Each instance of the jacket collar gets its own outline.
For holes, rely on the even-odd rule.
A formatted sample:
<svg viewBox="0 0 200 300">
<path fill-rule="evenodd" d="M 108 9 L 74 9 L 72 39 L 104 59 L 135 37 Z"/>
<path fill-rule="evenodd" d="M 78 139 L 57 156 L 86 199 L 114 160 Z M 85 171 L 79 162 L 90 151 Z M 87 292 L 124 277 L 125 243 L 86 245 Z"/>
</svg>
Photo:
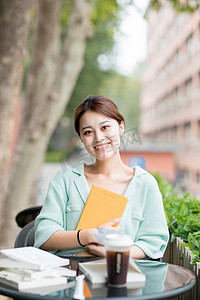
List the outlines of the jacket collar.
<svg viewBox="0 0 200 300">
<path fill-rule="evenodd" d="M 85 164 L 82 160 L 81 162 L 77 164 L 72 167 L 72 172 L 79 176 L 74 176 L 74 181 L 77 188 L 81 197 L 82 201 L 85 203 L 88 197 L 90 190 L 88 184 L 88 183 L 84 174 L 84 166 Z M 141 176 L 147 174 L 148 174 L 148 172 L 142 168 L 138 166 L 135 166 L 134 169 L 135 169 L 135 173 L 125 192 L 124 196 L 126 196 L 132 198 L 133 195 L 132 195 L 135 191 L 135 187 L 133 190 L 131 187 L 133 183 L 134 185 L 136 180 L 137 182 L 137 184 L 141 182 Z"/>
<path fill-rule="evenodd" d="M 77 164 L 73 166 L 72 165 L 72 169 L 73 173 L 80 175 L 84 175 L 84 167 L 85 163 L 82 161 Z M 139 166 L 136 166 L 132 168 L 135 169 L 135 173 L 134 177 L 135 177 L 139 176 L 143 174 L 147 174 L 148 172 Z"/>
<path fill-rule="evenodd" d="M 85 204 L 88 197 L 90 190 L 88 184 L 88 183 L 84 174 L 84 165 L 85 163 L 83 161 L 77 164 L 72 167 L 72 171 L 75 175 L 74 178 L 74 182 L 77 188 L 81 198 Z"/>
<path fill-rule="evenodd" d="M 86 164 L 82 161 L 80 162 L 79 163 L 72 166 L 72 172 L 79 175 L 84 175 L 84 164 Z"/>
<path fill-rule="evenodd" d="M 129 200 L 130 202 L 130 199 L 134 198 L 137 192 L 141 186 L 142 182 L 142 178 L 144 174 L 145 175 L 149 173 L 142 168 L 138 166 L 133 167 L 133 168 L 135 171 L 135 173 L 128 186 L 124 194 Z"/>
<path fill-rule="evenodd" d="M 136 170 L 135 171 L 134 177 L 137 177 L 141 175 L 147 174 L 148 172 L 139 166 L 134 166 L 136 167 L 132 167 Z"/>
</svg>

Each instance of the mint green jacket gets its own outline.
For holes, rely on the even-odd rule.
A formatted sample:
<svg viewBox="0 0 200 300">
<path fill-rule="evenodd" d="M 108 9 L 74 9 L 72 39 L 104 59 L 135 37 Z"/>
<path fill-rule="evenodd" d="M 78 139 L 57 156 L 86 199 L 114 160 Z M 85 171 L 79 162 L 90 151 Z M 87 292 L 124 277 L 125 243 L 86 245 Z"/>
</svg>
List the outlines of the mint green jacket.
<svg viewBox="0 0 200 300">
<path fill-rule="evenodd" d="M 134 244 L 141 248 L 149 258 L 158 258 L 162 257 L 167 245 L 169 237 L 168 230 L 163 207 L 162 196 L 160 192 L 155 178 L 146 171 L 138 166 L 135 166 L 135 174 L 129 184 L 124 194 L 128 198 L 128 202 L 124 211 L 120 224 L 122 232 L 131 236 Z M 61 169 L 50 182 L 48 192 L 42 209 L 35 221 L 35 247 L 39 247 L 55 232 L 59 230 L 75 230 L 90 191 L 84 172 L 84 161 L 71 167 L 68 166 Z M 84 250 L 81 248 L 65 249 L 51 252 L 61 255 L 67 253 L 71 253 Z"/>
</svg>

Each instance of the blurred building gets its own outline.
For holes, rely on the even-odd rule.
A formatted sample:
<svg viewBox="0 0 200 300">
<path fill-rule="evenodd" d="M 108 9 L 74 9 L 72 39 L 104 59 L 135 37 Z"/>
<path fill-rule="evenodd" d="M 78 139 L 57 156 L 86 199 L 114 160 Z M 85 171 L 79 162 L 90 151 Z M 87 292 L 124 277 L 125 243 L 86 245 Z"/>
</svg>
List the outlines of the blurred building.
<svg viewBox="0 0 200 300">
<path fill-rule="evenodd" d="M 174 149 L 170 149 L 170 147 L 166 147 L 162 145 L 157 145 L 149 143 L 144 143 L 140 145 L 129 145 L 125 147 L 121 147 L 120 154 L 121 158 L 124 163 L 130 167 L 139 166 L 153 173 L 159 173 L 160 176 L 167 178 L 170 182 L 174 183 L 176 176 L 174 160 L 175 152 L 174 154 Z"/>
<path fill-rule="evenodd" d="M 175 152 L 175 161 L 176 179 L 179 184 L 187 190 L 199 195 L 200 193 L 200 10 L 192 14 L 186 13 L 176 14 L 168 2 L 159 12 L 157 12 L 148 8 L 147 14 L 148 28 L 147 56 L 143 79 L 143 90 L 141 100 L 141 131 L 143 138 L 147 138 L 157 143 L 161 143 L 164 145 L 179 146 L 179 151 Z"/>
</svg>

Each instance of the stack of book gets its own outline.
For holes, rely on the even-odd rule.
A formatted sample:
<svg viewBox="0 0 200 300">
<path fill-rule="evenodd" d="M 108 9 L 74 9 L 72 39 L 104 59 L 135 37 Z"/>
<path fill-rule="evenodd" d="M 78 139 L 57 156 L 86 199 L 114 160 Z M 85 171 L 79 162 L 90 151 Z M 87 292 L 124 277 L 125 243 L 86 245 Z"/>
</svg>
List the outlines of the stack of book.
<svg viewBox="0 0 200 300">
<path fill-rule="evenodd" d="M 0 251 L 3 256 L 0 260 L 0 283 L 11 287 L 16 289 L 20 291 L 33 293 L 44 294 L 67 288 L 75 284 L 75 281 L 68 281 L 69 277 L 76 277 L 76 271 L 71 270 L 66 267 L 69 263 L 68 259 L 61 258 L 57 256 L 47 252 L 43 250 L 32 247 L 21 247 L 23 248 L 4 249 Z"/>
<path fill-rule="evenodd" d="M 98 287 L 102 287 L 106 284 L 107 280 L 107 268 L 106 259 L 102 260 L 100 260 L 88 262 L 79 263 L 79 270 L 83 272 L 89 280 L 91 283 L 91 287 L 94 288 Z M 130 259 L 129 262 L 127 278 L 127 288 L 130 288 L 135 289 L 144 287 L 146 279 L 145 275 L 143 274 L 137 266 L 133 259 Z"/>
</svg>

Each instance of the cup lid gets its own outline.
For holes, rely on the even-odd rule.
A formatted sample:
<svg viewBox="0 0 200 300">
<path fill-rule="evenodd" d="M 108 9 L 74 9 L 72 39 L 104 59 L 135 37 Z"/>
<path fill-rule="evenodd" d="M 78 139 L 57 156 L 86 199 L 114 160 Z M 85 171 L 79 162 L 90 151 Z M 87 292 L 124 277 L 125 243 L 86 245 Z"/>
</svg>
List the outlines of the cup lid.
<svg viewBox="0 0 200 300">
<path fill-rule="evenodd" d="M 120 246 L 118 247 L 130 246 L 134 243 L 133 242 L 130 236 L 125 234 L 124 234 L 112 233 L 114 234 L 109 234 L 105 236 L 104 241 L 104 245 L 107 246 Z"/>
</svg>

